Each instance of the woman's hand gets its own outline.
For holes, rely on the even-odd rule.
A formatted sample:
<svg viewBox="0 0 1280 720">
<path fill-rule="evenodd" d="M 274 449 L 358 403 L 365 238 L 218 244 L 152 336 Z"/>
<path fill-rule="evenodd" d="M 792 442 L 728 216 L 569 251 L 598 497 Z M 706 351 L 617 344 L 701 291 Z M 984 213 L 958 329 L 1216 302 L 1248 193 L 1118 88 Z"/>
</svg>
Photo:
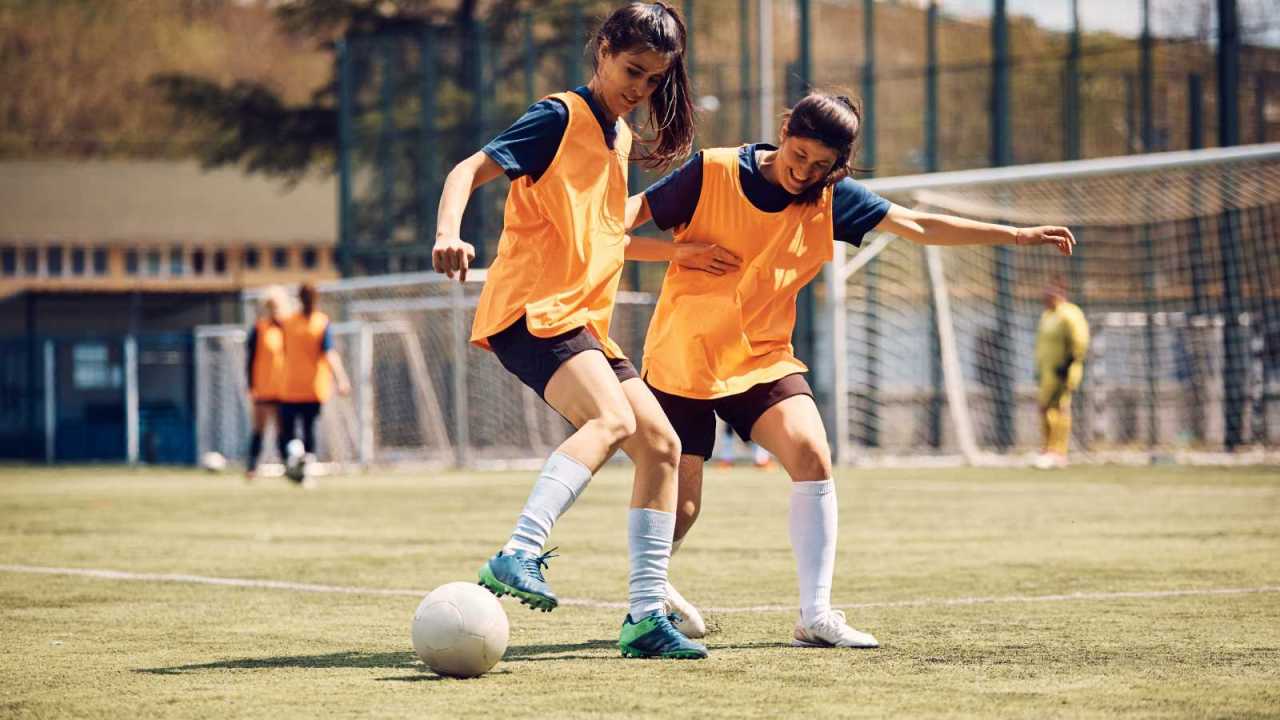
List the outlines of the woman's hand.
<svg viewBox="0 0 1280 720">
<path fill-rule="evenodd" d="M 438 238 L 433 248 L 432 254 L 433 266 L 436 271 L 446 274 L 448 278 L 453 278 L 455 271 L 459 276 L 459 280 L 465 282 L 467 270 L 475 258 L 476 252 L 473 245 L 463 241 L 457 237 L 451 238 Z"/>
<path fill-rule="evenodd" d="M 711 243 L 691 242 L 675 243 L 674 261 L 679 267 L 703 271 L 719 276 L 738 270 L 741 265 L 741 259 L 737 255 L 722 247 Z"/>
<path fill-rule="evenodd" d="M 1017 230 L 1016 244 L 1022 246 L 1047 245 L 1051 244 L 1056 246 L 1061 254 L 1071 256 L 1076 242 L 1074 236 L 1068 228 L 1057 226 L 1040 226 L 1028 228 L 1021 228 Z"/>
</svg>

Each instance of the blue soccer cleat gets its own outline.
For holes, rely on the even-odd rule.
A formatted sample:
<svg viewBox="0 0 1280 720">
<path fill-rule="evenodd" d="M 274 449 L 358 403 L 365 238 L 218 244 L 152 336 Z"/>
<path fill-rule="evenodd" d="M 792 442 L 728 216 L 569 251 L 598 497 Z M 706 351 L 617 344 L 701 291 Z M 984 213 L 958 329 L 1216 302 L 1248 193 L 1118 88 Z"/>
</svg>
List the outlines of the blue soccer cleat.
<svg viewBox="0 0 1280 720">
<path fill-rule="evenodd" d="M 548 612 L 558 607 L 558 598 L 551 590 L 542 573 L 542 568 L 548 567 L 547 561 L 555 556 L 553 550 L 539 555 L 523 550 L 516 550 L 509 553 L 500 551 L 479 570 L 479 583 L 497 596 L 511 595 L 532 608 Z"/>
<path fill-rule="evenodd" d="M 620 632 L 619 645 L 623 657 L 638 658 L 702 659 L 708 656 L 707 648 L 701 644 L 691 641 L 677 630 L 673 625 L 669 615 L 655 613 L 635 622 L 629 614 L 625 619 Z"/>
</svg>

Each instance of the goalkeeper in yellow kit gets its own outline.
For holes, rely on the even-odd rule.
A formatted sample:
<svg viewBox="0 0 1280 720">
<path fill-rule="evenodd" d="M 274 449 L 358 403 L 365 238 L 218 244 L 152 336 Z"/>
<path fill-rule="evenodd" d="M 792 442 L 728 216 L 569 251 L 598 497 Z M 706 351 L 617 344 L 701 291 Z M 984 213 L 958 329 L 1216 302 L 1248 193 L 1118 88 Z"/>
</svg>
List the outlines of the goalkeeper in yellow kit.
<svg viewBox="0 0 1280 720">
<path fill-rule="evenodd" d="M 1071 424 L 1071 396 L 1082 380 L 1090 336 L 1088 324 L 1081 309 L 1067 300 L 1064 286 L 1055 283 L 1047 286 L 1044 293 L 1045 308 L 1038 325 L 1035 356 L 1039 387 L 1039 403 L 1044 441 L 1041 454 L 1035 465 L 1042 468 L 1066 466 Z"/>
</svg>

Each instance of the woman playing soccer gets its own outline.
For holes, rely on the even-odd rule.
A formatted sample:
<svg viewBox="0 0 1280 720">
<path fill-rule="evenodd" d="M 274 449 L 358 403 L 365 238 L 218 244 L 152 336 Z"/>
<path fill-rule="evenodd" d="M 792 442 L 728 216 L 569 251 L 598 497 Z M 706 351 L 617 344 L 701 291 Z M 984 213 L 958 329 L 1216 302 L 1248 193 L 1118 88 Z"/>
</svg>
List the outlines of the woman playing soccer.
<svg viewBox="0 0 1280 720">
<path fill-rule="evenodd" d="M 257 321 L 249 332 L 246 344 L 246 365 L 247 385 L 252 403 L 252 429 L 246 467 L 246 481 L 255 478 L 257 465 L 262 448 L 262 440 L 267 424 L 275 422 L 279 434 L 278 409 L 286 378 L 283 325 L 287 317 L 287 298 L 282 288 L 274 285 L 265 291 Z"/>
<path fill-rule="evenodd" d="M 278 433 L 278 448 L 286 467 L 286 476 L 296 484 L 310 486 L 307 476 L 307 465 L 314 460 L 316 449 L 315 425 L 323 404 L 329 399 L 334 379 L 339 394 L 346 396 L 350 391 L 350 384 L 341 357 L 333 347 L 331 325 L 328 316 L 317 308 L 318 293 L 314 285 L 308 282 L 300 285 L 298 297 L 302 310 L 283 321 L 283 344 L 285 352 L 285 378 L 279 410 Z M 299 421 L 302 425 L 302 441 L 293 444 Z"/>
<path fill-rule="evenodd" d="M 601 465 L 620 447 L 632 458 L 636 471 L 628 523 L 630 555 L 630 611 L 622 626 L 619 643 L 624 656 L 703 658 L 707 650 L 675 630 L 663 610 L 677 494 L 676 469 L 680 453 L 677 436 L 655 399 L 608 333 L 626 245 L 624 226 L 632 132 L 622 117 L 647 100 L 656 135 L 643 159 L 659 168 L 688 153 L 693 134 L 692 112 L 684 63 L 685 29 L 675 9 L 665 3 L 633 3 L 612 13 L 591 42 L 595 70 L 588 85 L 553 95 L 533 105 L 517 122 L 450 172 L 442 193 L 433 258 L 435 270 L 464 279 L 475 252 L 458 234 L 469 193 L 505 172 L 511 180 L 499 246 L 479 299 L 471 340 L 496 354 L 500 362 L 578 429 L 546 461 L 507 544 L 480 569 L 481 583 L 498 595 L 511 594 L 532 607 L 549 611 L 559 603 L 541 572 L 551 554 L 542 551 L 555 522 L 578 498 Z"/>
<path fill-rule="evenodd" d="M 830 601 L 837 534 L 837 507 L 831 459 L 823 423 L 791 344 L 798 293 L 832 257 L 835 239 L 857 245 L 871 229 L 893 233 L 917 243 L 942 245 L 1051 244 L 1070 255 L 1075 240 L 1064 227 L 1015 228 L 905 209 L 880 198 L 848 177 L 861 123 L 859 108 L 846 97 L 811 93 L 787 114 L 777 147 L 765 144 L 705 150 L 629 202 L 629 227 L 638 227 L 652 218 L 661 229 L 675 228 L 675 242 L 633 237 L 627 254 L 630 259 L 671 261 L 647 335 L 643 363 L 645 378 L 680 436 L 679 497 L 675 543 L 680 544 L 700 510 L 703 463 L 712 455 L 717 413 L 744 439 L 757 442 L 776 457 L 791 478 L 790 533 L 800 586 L 801 616 L 794 629 L 794 644 L 807 646 L 878 647 L 875 637 L 849 627 L 842 612 L 832 610 Z M 669 587 L 670 600 L 686 633 L 699 638 L 706 630 L 696 610 Z"/>
</svg>

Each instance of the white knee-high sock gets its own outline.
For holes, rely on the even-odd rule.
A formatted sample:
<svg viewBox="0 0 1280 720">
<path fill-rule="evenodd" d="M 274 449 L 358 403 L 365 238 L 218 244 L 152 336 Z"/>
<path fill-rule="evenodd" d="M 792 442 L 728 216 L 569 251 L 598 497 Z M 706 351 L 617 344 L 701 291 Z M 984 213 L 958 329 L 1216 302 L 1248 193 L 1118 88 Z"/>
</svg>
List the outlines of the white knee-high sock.
<svg viewBox="0 0 1280 720">
<path fill-rule="evenodd" d="M 675 513 L 643 508 L 630 508 L 628 523 L 630 562 L 629 598 L 631 618 L 635 621 L 654 613 L 662 612 L 666 594 L 668 569 L 675 523 Z"/>
<path fill-rule="evenodd" d="M 837 499 L 834 482 L 828 479 L 821 481 L 792 483 L 789 518 L 790 537 L 796 562 L 800 593 L 802 620 L 807 623 L 830 611 L 832 583 L 838 531 Z"/>
<path fill-rule="evenodd" d="M 591 470 L 576 460 L 562 453 L 556 452 L 548 458 L 532 490 L 518 519 L 512 536 L 503 548 L 505 552 L 523 550 L 534 553 L 541 552 L 557 519 L 570 508 L 592 478 Z"/>
</svg>

